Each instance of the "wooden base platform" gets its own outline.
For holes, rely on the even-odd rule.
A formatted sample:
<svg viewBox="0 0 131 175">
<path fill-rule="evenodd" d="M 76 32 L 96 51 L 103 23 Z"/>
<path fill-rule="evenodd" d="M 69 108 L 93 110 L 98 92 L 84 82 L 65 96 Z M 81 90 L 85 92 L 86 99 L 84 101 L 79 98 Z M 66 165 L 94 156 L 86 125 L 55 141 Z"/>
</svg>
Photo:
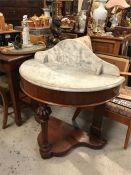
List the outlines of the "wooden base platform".
<svg viewBox="0 0 131 175">
<path fill-rule="evenodd" d="M 87 133 L 78 128 L 75 128 L 75 127 L 60 120 L 53 117 L 50 117 L 49 121 L 48 122 L 48 143 L 51 144 L 46 146 L 50 148 L 49 149 L 48 153 L 46 148 L 46 152 L 44 151 L 43 146 L 43 136 L 41 131 L 39 135 L 38 136 L 38 143 L 40 147 L 40 151 L 42 158 L 50 158 L 54 156 L 62 156 L 65 154 L 73 148 L 80 146 L 86 146 L 90 148 L 97 149 L 101 149 L 106 143 L 106 141 L 101 139 L 91 137 L 91 136 L 89 137 Z"/>
</svg>

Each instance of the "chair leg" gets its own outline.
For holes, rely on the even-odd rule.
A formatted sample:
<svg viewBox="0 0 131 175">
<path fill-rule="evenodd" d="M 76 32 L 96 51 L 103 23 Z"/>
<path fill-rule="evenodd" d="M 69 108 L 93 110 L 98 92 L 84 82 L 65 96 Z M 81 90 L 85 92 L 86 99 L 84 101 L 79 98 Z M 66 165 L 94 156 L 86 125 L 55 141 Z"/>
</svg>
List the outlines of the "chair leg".
<svg viewBox="0 0 131 175">
<path fill-rule="evenodd" d="M 4 114 L 3 118 L 3 122 L 2 129 L 5 129 L 7 127 L 8 113 L 8 108 L 9 104 L 8 106 L 8 101 L 7 97 L 5 93 L 0 93 L 1 97 L 2 97 L 3 105 Z"/>
<path fill-rule="evenodd" d="M 124 145 L 124 149 L 127 149 L 130 136 L 131 132 L 131 120 L 130 123 L 129 123 L 127 131 Z"/>
<path fill-rule="evenodd" d="M 81 108 L 77 108 L 72 118 L 72 120 L 75 120 L 81 111 L 82 109 Z"/>
</svg>

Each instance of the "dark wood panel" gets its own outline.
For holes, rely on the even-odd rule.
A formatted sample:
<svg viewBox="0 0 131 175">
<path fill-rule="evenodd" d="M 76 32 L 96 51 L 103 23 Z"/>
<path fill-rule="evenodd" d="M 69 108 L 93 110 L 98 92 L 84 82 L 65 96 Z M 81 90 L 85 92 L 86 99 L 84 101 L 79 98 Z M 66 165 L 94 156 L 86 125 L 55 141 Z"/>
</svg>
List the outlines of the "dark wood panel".
<svg viewBox="0 0 131 175">
<path fill-rule="evenodd" d="M 4 8 L 0 11 L 3 12 L 4 16 L 5 16 L 5 20 L 7 23 L 11 23 L 11 21 L 18 21 L 18 23 L 19 25 L 22 20 L 24 14 L 28 15 L 30 17 L 34 15 L 35 14 L 40 15 L 42 12 L 41 8 L 38 12 L 38 10 L 35 9 L 37 8 L 30 8 L 32 9 L 28 8 L 20 8 L 14 9 L 13 7 L 9 7 L 7 12 L 7 8 L 6 7 L 2 7 Z"/>
<path fill-rule="evenodd" d="M 12 7 L 10 6 L 15 7 L 31 7 L 42 6 L 43 2 L 42 4 L 42 0 L 0 0 L 0 6 L 5 7 Z"/>
<path fill-rule="evenodd" d="M 2 12 L 4 14 L 6 22 L 8 23 L 12 23 L 14 25 L 20 25 L 22 20 L 23 15 L 25 15 L 25 14 L 29 16 L 29 17 L 35 15 L 33 14 L 41 15 L 43 11 L 42 12 L 43 2 L 42 0 L 0 0 L 0 12 Z"/>
<path fill-rule="evenodd" d="M 94 41 L 92 42 L 93 50 L 96 54 L 97 53 L 103 51 L 101 52 L 107 53 L 111 53 L 109 54 L 113 53 L 114 47 L 113 43 L 108 43 L 108 46 L 107 43 L 103 42 L 104 41 L 100 42 L 95 41 L 94 43 Z"/>
</svg>

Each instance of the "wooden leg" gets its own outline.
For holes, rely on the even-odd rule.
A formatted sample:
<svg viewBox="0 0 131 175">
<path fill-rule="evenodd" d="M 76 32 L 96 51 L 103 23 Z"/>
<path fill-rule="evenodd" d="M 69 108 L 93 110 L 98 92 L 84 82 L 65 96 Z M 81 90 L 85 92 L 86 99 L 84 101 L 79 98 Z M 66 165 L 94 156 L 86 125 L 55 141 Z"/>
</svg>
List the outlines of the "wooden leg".
<svg viewBox="0 0 131 175">
<path fill-rule="evenodd" d="M 72 120 L 75 120 L 81 111 L 82 109 L 81 108 L 77 108 L 72 118 Z"/>
<path fill-rule="evenodd" d="M 3 122 L 2 129 L 5 129 L 7 127 L 8 113 L 8 100 L 6 95 L 5 92 L 0 92 L 1 98 L 2 96 L 3 106 L 4 115 L 3 118 Z"/>
<path fill-rule="evenodd" d="M 130 136 L 131 132 L 131 120 L 130 123 L 129 123 L 127 131 L 124 145 L 124 149 L 127 149 Z"/>
<path fill-rule="evenodd" d="M 8 100 L 5 100 L 3 104 L 4 112 L 3 124 L 2 128 L 5 129 L 7 127 L 8 113 L 8 106 L 9 108 L 8 104 Z"/>
<path fill-rule="evenodd" d="M 101 134 L 102 126 L 103 116 L 105 108 L 105 104 L 100 105 L 96 106 L 94 108 L 94 113 L 93 120 L 90 130 L 90 136 L 93 137 L 101 138 Z"/>
<path fill-rule="evenodd" d="M 40 153 L 42 157 L 43 158 L 50 158 L 52 155 L 51 150 L 50 152 L 51 148 L 51 144 L 49 144 L 48 139 L 48 123 L 49 117 L 52 111 L 51 112 L 51 108 L 46 105 L 40 105 L 42 106 L 38 107 L 37 115 L 36 117 L 36 121 L 40 123 L 41 125 L 41 132 L 38 137 L 38 141 L 40 148 Z"/>
<path fill-rule="evenodd" d="M 13 105 L 15 116 L 15 122 L 17 126 L 20 126 L 22 123 L 21 115 L 20 110 L 19 95 L 19 83 L 17 79 L 17 76 L 18 72 L 19 71 L 16 70 L 8 72 L 7 77 L 8 75 L 8 80 L 10 91 L 10 93 Z"/>
</svg>

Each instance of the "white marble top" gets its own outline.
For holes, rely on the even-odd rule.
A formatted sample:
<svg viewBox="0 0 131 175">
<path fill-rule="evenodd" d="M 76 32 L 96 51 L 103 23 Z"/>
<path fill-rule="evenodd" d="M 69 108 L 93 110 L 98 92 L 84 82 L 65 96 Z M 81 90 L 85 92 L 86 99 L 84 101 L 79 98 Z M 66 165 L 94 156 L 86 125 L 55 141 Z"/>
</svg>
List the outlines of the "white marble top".
<svg viewBox="0 0 131 175">
<path fill-rule="evenodd" d="M 20 73 L 22 77 L 33 84 L 50 89 L 58 90 L 62 91 L 83 92 L 98 91 L 112 88 L 118 86 L 124 82 L 124 78 L 120 76 L 119 69 L 115 66 L 104 61 L 97 57 L 86 45 L 79 41 L 74 39 L 67 39 L 59 43 L 53 48 L 46 51 L 37 52 L 34 59 L 29 60 L 23 63 L 20 68 Z"/>
</svg>

